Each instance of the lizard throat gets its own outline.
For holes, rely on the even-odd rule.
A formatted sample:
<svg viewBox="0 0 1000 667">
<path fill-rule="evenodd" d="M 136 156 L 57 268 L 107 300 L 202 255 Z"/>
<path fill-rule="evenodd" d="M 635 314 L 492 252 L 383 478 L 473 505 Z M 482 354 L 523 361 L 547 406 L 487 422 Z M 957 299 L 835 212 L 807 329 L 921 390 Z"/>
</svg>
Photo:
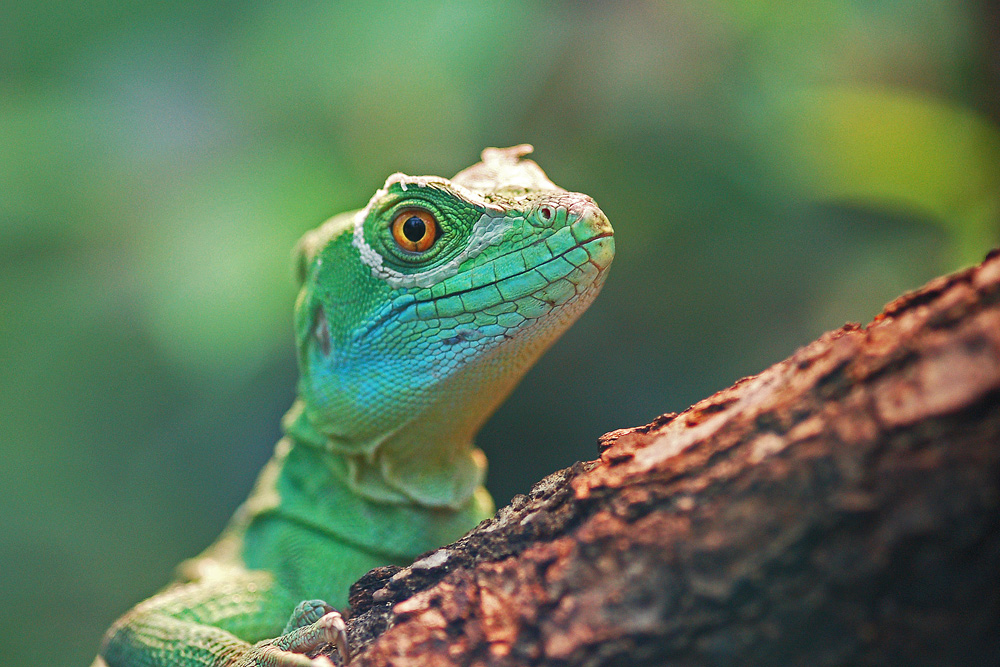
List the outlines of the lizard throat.
<svg viewBox="0 0 1000 667">
<path fill-rule="evenodd" d="M 406 428 L 405 424 L 370 443 L 344 443 L 334 436 L 321 432 L 309 418 L 303 401 L 297 400 L 283 420 L 283 429 L 295 446 L 307 447 L 322 454 L 321 459 L 330 473 L 357 494 L 375 503 L 398 505 L 410 505 L 433 509 L 459 510 L 466 507 L 483 488 L 486 470 L 486 456 L 469 441 L 449 442 L 444 438 L 424 437 L 418 429 Z"/>
</svg>

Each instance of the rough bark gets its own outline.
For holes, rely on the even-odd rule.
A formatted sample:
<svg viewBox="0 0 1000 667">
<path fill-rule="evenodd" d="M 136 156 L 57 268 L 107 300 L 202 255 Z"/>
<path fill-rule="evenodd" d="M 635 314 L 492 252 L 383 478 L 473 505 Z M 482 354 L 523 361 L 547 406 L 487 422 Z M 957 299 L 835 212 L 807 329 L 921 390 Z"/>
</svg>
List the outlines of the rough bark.
<svg viewBox="0 0 1000 667">
<path fill-rule="evenodd" d="M 359 665 L 1000 665 L 1000 254 L 994 252 L 981 266 L 936 280 L 890 304 L 868 327 L 848 325 L 797 351 L 792 357 L 677 414 L 666 414 L 646 426 L 612 432 L 601 438 L 599 459 L 556 472 L 456 543 L 428 554 L 410 567 L 373 570 L 352 588 L 350 634 Z"/>
</svg>

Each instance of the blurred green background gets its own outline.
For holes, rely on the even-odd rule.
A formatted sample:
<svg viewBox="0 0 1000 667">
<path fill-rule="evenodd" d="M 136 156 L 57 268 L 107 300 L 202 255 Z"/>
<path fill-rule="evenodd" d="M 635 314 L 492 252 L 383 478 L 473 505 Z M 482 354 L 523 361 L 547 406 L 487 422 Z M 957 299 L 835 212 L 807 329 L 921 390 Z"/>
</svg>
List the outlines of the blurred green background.
<svg viewBox="0 0 1000 667">
<path fill-rule="evenodd" d="M 361 206 L 391 171 L 449 176 L 477 160 L 483 146 L 534 143 L 535 158 L 558 184 L 594 195 L 616 227 L 618 255 L 602 297 L 531 373 L 479 437 L 491 461 L 490 487 L 501 504 L 553 469 L 596 456 L 596 436 L 685 406 L 785 357 L 829 328 L 870 319 L 883 303 L 935 276 L 979 260 L 1000 238 L 997 9 L 954 0 L 565 2 L 282 3 L 185 0 L 171 3 L 42 0 L 0 8 L 0 458 L 0 651 L 4 664 L 88 665 L 103 630 L 118 614 L 165 583 L 175 563 L 207 546 L 244 495 L 279 435 L 278 420 L 291 402 L 296 374 L 290 328 L 294 292 L 289 253 L 298 236 L 336 212 Z"/>
</svg>

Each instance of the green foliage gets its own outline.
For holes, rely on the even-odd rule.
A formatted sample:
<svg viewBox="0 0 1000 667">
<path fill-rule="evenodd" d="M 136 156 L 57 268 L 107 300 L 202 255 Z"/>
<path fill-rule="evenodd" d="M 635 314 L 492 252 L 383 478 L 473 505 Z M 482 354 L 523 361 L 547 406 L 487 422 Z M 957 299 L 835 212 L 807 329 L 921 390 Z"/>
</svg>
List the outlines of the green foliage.
<svg viewBox="0 0 1000 667">
<path fill-rule="evenodd" d="M 897 208 L 913 216 L 922 216 L 943 227 L 948 240 L 954 245 L 953 259 L 969 264 L 981 259 L 984 242 L 997 242 L 1000 223 L 1000 133 L 996 125 L 969 109 L 953 102 L 909 91 L 829 86 L 799 98 L 793 118 L 788 124 L 796 162 L 807 170 L 810 190 L 819 198 L 871 207 Z"/>
<path fill-rule="evenodd" d="M 391 171 L 450 175 L 474 162 L 483 146 L 533 142 L 537 159 L 556 183 L 594 195 L 616 228 L 618 255 L 608 284 L 593 308 L 534 370 L 479 438 L 491 460 L 491 487 L 500 503 L 552 469 L 595 456 L 596 435 L 677 409 L 781 358 L 826 329 L 871 317 L 883 302 L 937 274 L 979 259 L 1000 237 L 996 81 L 986 81 L 986 18 L 958 0 L 578 3 L 531 2 L 225 3 L 54 2 L 7 3 L 0 12 L 0 441 L 4 503 L 0 512 L 3 647 L 7 662 L 32 664 L 55 632 L 65 644 L 59 663 L 87 664 L 101 631 L 116 615 L 163 584 L 173 564 L 207 544 L 242 497 L 277 436 L 277 418 L 291 403 L 294 380 L 291 250 L 298 236 L 336 212 L 362 206 Z"/>
</svg>

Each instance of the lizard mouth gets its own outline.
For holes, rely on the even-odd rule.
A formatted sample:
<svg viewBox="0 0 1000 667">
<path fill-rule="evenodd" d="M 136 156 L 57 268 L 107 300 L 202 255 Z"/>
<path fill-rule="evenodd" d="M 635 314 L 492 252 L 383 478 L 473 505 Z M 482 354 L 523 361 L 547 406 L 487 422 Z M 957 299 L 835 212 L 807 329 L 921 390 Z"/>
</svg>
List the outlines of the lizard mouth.
<svg viewBox="0 0 1000 667">
<path fill-rule="evenodd" d="M 586 252 L 589 246 L 603 239 L 614 237 L 612 232 L 603 232 L 593 237 L 577 243 L 566 250 L 554 255 L 545 261 L 503 277 L 472 287 L 451 292 L 446 296 L 461 296 L 489 286 L 495 286 L 505 281 L 511 280 L 555 263 L 577 250 L 582 249 Z M 608 267 L 609 261 L 602 265 L 593 263 L 597 270 L 602 271 Z M 541 239 L 525 247 L 530 247 L 544 244 L 546 239 Z M 506 255 L 525 250 L 522 248 L 499 256 L 492 261 L 498 260 Z M 429 300 L 431 301 L 439 301 L 441 297 Z M 550 283 L 555 281 L 547 281 Z"/>
<path fill-rule="evenodd" d="M 393 305 L 358 333 L 363 337 L 397 319 L 409 309 L 416 309 L 421 303 L 435 303 L 435 313 L 443 300 L 468 296 L 475 292 L 492 288 L 497 298 L 486 306 L 461 311 L 471 314 L 493 307 L 531 297 L 547 306 L 549 312 L 577 301 L 599 278 L 609 266 L 614 255 L 613 230 L 598 209 L 599 220 L 587 221 L 588 234 L 567 248 L 536 264 L 481 284 L 453 291 L 444 296 L 421 300 L 413 296 Z M 445 340 L 456 342 L 485 336 L 473 322 L 467 327 L 459 327 L 456 336 Z M 534 272 L 543 279 L 506 295 L 500 284 L 510 285 Z M 497 262 L 508 255 L 546 244 L 548 237 L 493 258 L 491 262 Z M 549 295 L 556 283 L 562 283 L 563 292 L 571 285 L 574 294 Z M 434 317 L 416 317 L 426 320 L 443 318 L 438 314 Z M 545 312 L 538 316 L 524 318 L 532 320 L 544 317 Z M 563 232 L 570 233 L 568 226 Z"/>
</svg>

